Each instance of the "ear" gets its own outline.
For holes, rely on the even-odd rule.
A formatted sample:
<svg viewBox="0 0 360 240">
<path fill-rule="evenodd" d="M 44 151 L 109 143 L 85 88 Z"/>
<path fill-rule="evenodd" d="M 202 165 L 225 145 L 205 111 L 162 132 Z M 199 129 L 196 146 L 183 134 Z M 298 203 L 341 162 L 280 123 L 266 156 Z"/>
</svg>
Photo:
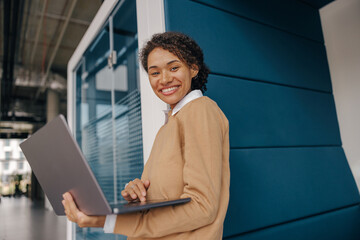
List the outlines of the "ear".
<svg viewBox="0 0 360 240">
<path fill-rule="evenodd" d="M 195 64 L 192 65 L 190 71 L 191 69 L 191 78 L 194 78 L 196 75 L 197 77 L 197 75 L 199 71 L 199 67 Z"/>
</svg>

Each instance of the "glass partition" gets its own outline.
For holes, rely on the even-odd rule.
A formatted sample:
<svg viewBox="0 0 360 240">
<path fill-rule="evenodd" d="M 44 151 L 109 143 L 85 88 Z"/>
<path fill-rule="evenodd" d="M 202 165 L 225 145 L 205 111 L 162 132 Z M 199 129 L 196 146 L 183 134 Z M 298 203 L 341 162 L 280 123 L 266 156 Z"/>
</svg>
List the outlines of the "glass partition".
<svg viewBox="0 0 360 240">
<path fill-rule="evenodd" d="M 142 132 L 139 81 L 138 51 L 136 13 L 136 1 L 126 0 L 119 3 L 102 29 L 84 54 L 75 71 L 76 80 L 75 127 L 76 138 L 87 160 L 109 203 L 124 202 L 120 193 L 126 183 L 136 177 L 140 178 L 143 167 Z M 88 228 L 83 229 L 76 227 L 75 239 L 127 239 L 123 236 L 104 234 L 102 229 Z"/>
</svg>

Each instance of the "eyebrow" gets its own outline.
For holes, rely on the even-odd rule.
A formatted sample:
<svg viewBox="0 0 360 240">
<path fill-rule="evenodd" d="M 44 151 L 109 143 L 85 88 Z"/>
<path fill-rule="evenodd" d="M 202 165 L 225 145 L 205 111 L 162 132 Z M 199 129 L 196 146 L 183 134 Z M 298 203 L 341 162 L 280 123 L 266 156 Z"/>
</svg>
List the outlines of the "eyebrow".
<svg viewBox="0 0 360 240">
<path fill-rule="evenodd" d="M 175 62 L 181 62 L 178 60 L 173 60 L 167 63 L 167 65 L 169 65 Z M 152 68 L 156 68 L 159 66 L 150 66 L 149 68 L 148 66 L 148 70 L 150 70 Z"/>
</svg>

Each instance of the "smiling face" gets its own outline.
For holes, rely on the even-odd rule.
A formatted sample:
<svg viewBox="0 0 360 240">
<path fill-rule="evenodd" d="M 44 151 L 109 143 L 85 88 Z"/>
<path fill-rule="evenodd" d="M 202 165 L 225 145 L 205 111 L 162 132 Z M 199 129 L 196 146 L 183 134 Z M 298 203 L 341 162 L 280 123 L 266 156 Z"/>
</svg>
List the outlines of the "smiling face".
<svg viewBox="0 0 360 240">
<path fill-rule="evenodd" d="M 172 110 L 178 102 L 188 93 L 191 91 L 191 84 L 192 78 L 196 76 L 198 72 L 197 66 L 195 65 L 191 68 L 185 63 L 180 60 L 177 56 L 173 54 L 168 51 L 158 47 L 151 51 L 148 57 L 148 73 L 151 86 L 154 92 L 161 100 L 170 105 Z"/>
</svg>

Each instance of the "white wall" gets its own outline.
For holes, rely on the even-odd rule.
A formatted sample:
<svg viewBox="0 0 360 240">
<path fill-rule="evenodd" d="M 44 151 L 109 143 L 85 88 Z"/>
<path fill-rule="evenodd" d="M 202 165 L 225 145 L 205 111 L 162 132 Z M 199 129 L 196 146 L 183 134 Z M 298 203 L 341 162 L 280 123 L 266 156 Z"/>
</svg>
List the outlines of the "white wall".
<svg viewBox="0 0 360 240">
<path fill-rule="evenodd" d="M 144 69 L 140 65 L 140 80 L 141 102 L 142 126 L 142 130 L 144 165 L 149 157 L 156 134 L 165 121 L 164 110 L 168 109 L 167 104 L 160 100 L 154 93 L 149 83 L 148 76 Z M 151 36 L 156 33 L 165 32 L 164 4 L 163 0 L 137 0 L 136 4 L 137 10 L 138 41 L 139 43 L 138 47 L 141 49 L 146 41 L 150 40 Z"/>
<path fill-rule="evenodd" d="M 340 126 L 340 131 L 344 150 L 357 183 L 360 190 L 360 0 L 337 0 L 319 10 L 320 14 L 325 42 L 334 94 L 337 113 Z"/>
</svg>

